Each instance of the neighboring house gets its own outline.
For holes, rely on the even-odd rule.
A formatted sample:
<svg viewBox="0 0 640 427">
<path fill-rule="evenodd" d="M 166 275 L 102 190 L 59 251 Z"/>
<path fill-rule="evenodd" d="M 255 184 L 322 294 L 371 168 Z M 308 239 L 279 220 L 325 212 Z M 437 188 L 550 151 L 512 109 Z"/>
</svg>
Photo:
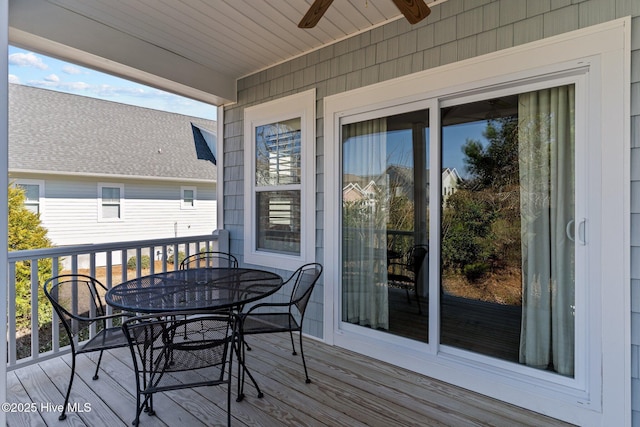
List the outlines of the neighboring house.
<svg viewBox="0 0 640 427">
<path fill-rule="evenodd" d="M 450 196 L 457 191 L 461 178 L 456 169 L 457 168 L 445 168 L 442 173 L 441 184 L 442 182 L 442 187 L 443 203 Z"/>
<path fill-rule="evenodd" d="M 413 201 L 414 195 L 413 191 L 414 181 L 413 169 L 401 168 L 396 166 L 392 166 L 387 169 L 386 176 L 381 176 L 379 180 L 382 186 L 386 186 L 393 190 L 395 196 L 404 196 Z M 355 181 L 349 182 L 343 189 L 343 201 L 356 201 L 365 199 L 370 200 L 375 198 L 376 192 L 380 190 L 380 186 L 374 180 L 370 180 L 363 188 L 360 183 L 362 180 L 354 177 Z M 442 173 L 441 181 L 442 185 L 442 194 L 445 199 L 457 190 L 462 179 L 455 168 L 445 168 Z"/>
<path fill-rule="evenodd" d="M 362 189 L 358 183 L 349 183 L 343 189 L 343 200 L 346 202 L 357 202 L 362 200 L 366 198 L 366 197 Z"/>
<path fill-rule="evenodd" d="M 26 189 L 26 207 L 40 214 L 41 221 L 54 245 L 60 246 L 207 234 L 216 229 L 216 166 L 209 160 L 197 159 L 196 142 L 201 145 L 203 137 L 215 141 L 215 121 L 208 120 L 20 85 L 9 84 L 9 181 Z"/>
<path fill-rule="evenodd" d="M 274 270 L 286 277 L 304 262 L 319 261 L 326 268 L 305 315 L 304 332 L 328 344 L 346 348 L 446 382 L 579 425 L 640 426 L 640 0 L 437 0 L 429 17 L 416 25 L 408 25 L 389 0 L 333 2 L 315 30 L 301 30 L 294 26 L 309 2 L 274 0 L 246 7 L 245 2 L 205 2 L 177 8 L 165 2 L 98 2 L 29 0 L 9 2 L 9 42 L 175 90 L 217 104 L 225 135 L 218 141 L 219 179 L 224 188 L 223 223 L 217 226 L 230 232 L 230 248 L 243 264 Z M 488 120 L 517 118 L 519 186 L 517 233 L 523 263 L 513 276 L 523 295 L 520 305 L 463 303 L 445 292 L 450 278 L 442 273 L 443 196 L 441 172 L 457 164 L 444 155 L 460 156 L 461 144 L 482 134 Z M 372 258 L 384 247 L 352 252 L 373 257 L 347 260 L 342 255 L 349 247 L 342 232 L 343 177 L 381 175 L 391 161 L 393 146 L 415 159 L 413 177 L 416 205 L 414 239 L 429 242 L 428 304 L 410 336 L 392 329 L 384 260 Z M 109 138 L 99 159 L 94 157 L 87 172 L 101 175 L 89 187 L 96 188 L 108 175 L 128 162 L 109 159 L 106 153 L 135 150 Z M 269 237 L 269 230 L 285 218 L 292 243 Z M 418 381 L 413 392 L 416 399 L 430 400 L 429 386 Z M 95 225 L 98 219 L 95 205 L 81 216 Z M 160 215 L 157 238 L 166 235 L 165 215 Z M 158 185 L 159 194 L 176 187 L 172 180 Z M 343 276 L 346 261 L 363 267 Z M 60 130 L 58 140 L 83 122 L 79 121 Z M 478 307 L 493 309 L 490 317 L 476 316 Z M 369 236 L 387 231 L 369 223 Z M 497 353 L 508 337 L 515 337 L 504 353 Z M 140 180 L 136 170 L 120 172 Z M 497 327 L 512 325 L 508 335 Z M 45 163 L 37 149 L 29 152 Z"/>
</svg>

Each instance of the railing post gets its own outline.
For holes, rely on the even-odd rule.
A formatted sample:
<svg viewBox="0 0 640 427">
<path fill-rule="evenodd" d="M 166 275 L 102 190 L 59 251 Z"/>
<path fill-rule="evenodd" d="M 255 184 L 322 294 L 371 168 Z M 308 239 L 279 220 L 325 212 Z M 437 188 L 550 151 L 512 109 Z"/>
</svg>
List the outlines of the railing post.
<svg viewBox="0 0 640 427">
<path fill-rule="evenodd" d="M 229 243 L 229 234 L 228 230 L 222 229 L 218 229 L 213 231 L 213 236 L 217 236 L 217 239 L 218 251 L 223 252 L 230 252 Z"/>
<path fill-rule="evenodd" d="M 31 259 L 30 284 L 31 288 L 31 356 L 34 360 L 38 358 L 39 354 L 39 318 L 38 313 L 39 303 L 38 299 L 39 293 L 39 278 L 38 259 L 36 258 Z"/>
</svg>

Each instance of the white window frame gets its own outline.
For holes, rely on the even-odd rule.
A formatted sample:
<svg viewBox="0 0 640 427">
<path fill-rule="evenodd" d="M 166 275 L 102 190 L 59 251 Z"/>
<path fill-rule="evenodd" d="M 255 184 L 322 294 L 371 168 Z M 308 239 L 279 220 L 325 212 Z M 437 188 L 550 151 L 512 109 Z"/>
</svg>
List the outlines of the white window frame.
<svg viewBox="0 0 640 427">
<path fill-rule="evenodd" d="M 194 186 L 181 186 L 181 202 L 180 200 L 182 210 L 192 210 L 196 209 L 197 205 L 197 188 Z M 185 191 L 192 191 L 193 193 L 192 204 L 187 204 L 186 201 L 185 195 Z"/>
<path fill-rule="evenodd" d="M 385 82 L 324 98 L 325 191 L 324 256 L 325 261 L 324 328 L 326 341 L 502 400 L 580 425 L 630 425 L 631 409 L 630 209 L 629 204 L 630 182 L 630 18 L 617 20 Z M 431 109 L 431 158 L 439 159 L 439 109 L 444 101 L 511 86 L 531 85 L 573 73 L 582 75 L 582 91 L 576 94 L 576 104 L 583 104 L 582 117 L 575 117 L 586 126 L 577 130 L 576 138 L 586 138 L 586 149 L 581 170 L 588 171 L 586 182 L 577 182 L 576 191 L 587 192 L 586 248 L 588 289 L 576 295 L 576 304 L 588 311 L 576 325 L 576 346 L 580 345 L 586 354 L 576 355 L 583 371 L 571 380 L 553 374 L 514 369 L 507 362 L 497 361 L 438 345 L 433 333 L 438 331 L 438 297 L 431 298 L 429 308 L 435 322 L 430 322 L 430 344 L 420 344 L 361 328 L 357 331 L 340 322 L 340 246 L 340 127 L 343 116 L 359 120 L 369 114 L 384 116 L 387 112 L 414 103 Z M 430 246 L 435 250 L 430 258 L 430 284 L 439 285 L 439 210 L 433 207 L 431 214 Z M 430 199 L 434 203 L 441 198 L 439 185 L 432 185 Z M 440 182 L 439 174 L 432 168 L 431 183 Z M 584 178 L 585 174 L 576 170 L 576 179 Z"/>
<path fill-rule="evenodd" d="M 97 197 L 98 219 L 99 222 L 120 222 L 124 220 L 124 184 L 118 183 L 113 183 L 99 182 L 97 188 Z M 102 192 L 103 188 L 119 188 L 120 198 L 119 202 L 120 210 L 120 214 L 118 218 L 105 218 L 103 215 L 103 205 Z"/>
<path fill-rule="evenodd" d="M 38 213 L 42 219 L 45 209 L 44 210 L 45 200 L 45 180 L 25 179 L 18 179 L 14 181 L 15 186 L 24 185 L 39 185 L 39 198 L 37 203 L 38 207 Z M 29 204 L 25 199 L 25 205 Z"/>
<path fill-rule="evenodd" d="M 244 262 L 251 264 L 293 270 L 297 269 L 301 264 L 314 261 L 315 257 L 315 108 L 316 95 L 315 89 L 307 91 L 251 107 L 246 108 L 244 112 L 244 190 Z M 257 127 L 276 122 L 296 118 L 301 118 L 301 182 L 299 186 L 301 197 L 301 218 L 300 255 L 294 255 L 256 250 L 257 219 L 256 214 L 255 157 L 255 131 Z"/>
</svg>

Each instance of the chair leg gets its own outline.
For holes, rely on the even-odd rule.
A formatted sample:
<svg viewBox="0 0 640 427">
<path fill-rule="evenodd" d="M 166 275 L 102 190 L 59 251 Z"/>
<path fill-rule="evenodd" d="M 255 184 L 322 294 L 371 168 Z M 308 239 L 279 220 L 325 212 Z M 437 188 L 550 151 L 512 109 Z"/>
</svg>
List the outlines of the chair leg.
<svg viewBox="0 0 640 427">
<path fill-rule="evenodd" d="M 137 392 L 137 400 L 136 405 L 137 407 L 136 412 L 136 416 L 132 424 L 135 426 L 139 425 L 139 419 L 142 412 L 147 412 L 149 416 L 155 414 L 151 408 L 150 410 L 150 405 L 152 408 L 152 402 L 150 403 L 152 396 L 152 394 L 145 395 L 144 399 L 141 404 L 141 394 L 143 393 Z"/>
<path fill-rule="evenodd" d="M 99 377 L 98 372 L 100 367 L 101 361 L 103 354 L 103 350 L 101 350 L 99 356 L 96 368 L 94 373 L 93 380 L 97 380 Z"/>
<path fill-rule="evenodd" d="M 308 373 L 305 360 L 303 348 L 302 335 L 302 331 L 299 331 L 299 333 L 301 356 L 305 373 L 305 377 L 306 377 L 305 381 L 308 385 L 311 381 L 308 375 Z"/>
<path fill-rule="evenodd" d="M 142 407 L 140 403 L 140 393 L 137 393 L 136 411 L 136 415 L 134 420 L 132 421 L 132 425 L 137 426 L 139 423 L 139 418 L 142 411 Z"/>
<path fill-rule="evenodd" d="M 238 361 L 238 370 L 237 377 L 238 381 L 237 390 L 237 396 L 236 401 L 238 402 L 242 401 L 244 397 L 243 393 L 244 381 L 243 373 L 241 369 L 243 365 L 244 353 L 246 344 L 244 342 L 244 338 L 240 335 L 237 343 L 234 347 Z"/>
<path fill-rule="evenodd" d="M 72 357 L 71 374 L 66 394 L 64 404 L 61 415 L 59 416 L 59 420 L 65 420 L 67 417 L 66 412 L 71 390 L 75 373 L 76 356 L 74 352 L 72 352 Z"/>
<path fill-rule="evenodd" d="M 152 392 L 149 396 L 147 408 L 147 413 L 150 417 L 151 416 L 155 415 L 155 412 L 153 408 L 153 394 Z"/>
<path fill-rule="evenodd" d="M 228 376 L 227 389 L 227 425 L 230 426 L 231 424 L 231 393 L 232 381 L 233 359 L 233 353 L 235 345 L 232 341 L 232 348 L 231 353 L 229 359 Z M 224 376 L 224 371 L 223 374 Z"/>
<path fill-rule="evenodd" d="M 230 388 L 231 390 L 231 385 L 229 382 L 228 387 L 227 406 L 227 425 L 230 426 L 231 424 L 231 393 Z"/>
<path fill-rule="evenodd" d="M 420 315 L 422 314 L 420 298 L 419 293 L 417 287 L 415 288 L 414 289 L 416 297 L 416 301 L 418 306 L 418 311 Z"/>
<path fill-rule="evenodd" d="M 242 369 L 242 382 L 241 380 L 242 385 L 241 389 L 242 389 L 237 398 L 236 401 L 240 401 L 244 398 L 244 394 L 243 390 L 244 388 L 245 374 L 249 377 L 252 383 L 256 389 L 257 391 L 257 397 L 263 399 L 264 395 L 256 381 L 250 371 L 244 366 L 244 362 L 243 360 Z"/>
<path fill-rule="evenodd" d="M 293 336 L 293 331 L 288 331 L 290 332 L 290 336 L 292 345 L 293 352 L 292 350 L 292 355 L 297 355 L 297 353 L 295 349 L 294 339 Z"/>
<path fill-rule="evenodd" d="M 244 335 L 239 340 L 237 348 L 238 364 L 238 389 L 236 401 L 239 402 L 243 400 L 245 396 L 244 391 L 245 376 L 247 374 L 257 391 L 257 397 L 260 398 L 264 397 L 264 395 L 256 381 L 250 371 L 246 368 L 245 363 L 245 346 Z"/>
</svg>

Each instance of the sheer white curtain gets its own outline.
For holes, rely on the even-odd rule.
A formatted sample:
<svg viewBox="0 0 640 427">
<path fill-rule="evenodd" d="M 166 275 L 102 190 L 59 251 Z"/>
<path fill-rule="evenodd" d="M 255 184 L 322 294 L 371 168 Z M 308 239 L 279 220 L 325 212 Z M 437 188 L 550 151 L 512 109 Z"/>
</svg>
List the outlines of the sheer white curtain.
<svg viewBox="0 0 640 427">
<path fill-rule="evenodd" d="M 522 267 L 523 299 L 520 351 L 520 363 L 541 369 L 550 369 L 567 376 L 574 375 L 574 325 L 575 255 L 573 237 L 575 196 L 574 175 L 574 161 L 575 97 L 574 86 L 570 85 L 519 95 L 519 159 L 521 194 Z"/>
<path fill-rule="evenodd" d="M 388 329 L 389 320 L 386 258 L 386 234 L 387 198 L 384 193 L 386 189 L 386 119 L 382 118 L 342 126 L 343 156 L 343 190 L 349 188 L 349 196 L 343 191 L 343 241 L 342 252 L 343 266 L 342 297 L 343 321 L 373 328 Z"/>
</svg>

